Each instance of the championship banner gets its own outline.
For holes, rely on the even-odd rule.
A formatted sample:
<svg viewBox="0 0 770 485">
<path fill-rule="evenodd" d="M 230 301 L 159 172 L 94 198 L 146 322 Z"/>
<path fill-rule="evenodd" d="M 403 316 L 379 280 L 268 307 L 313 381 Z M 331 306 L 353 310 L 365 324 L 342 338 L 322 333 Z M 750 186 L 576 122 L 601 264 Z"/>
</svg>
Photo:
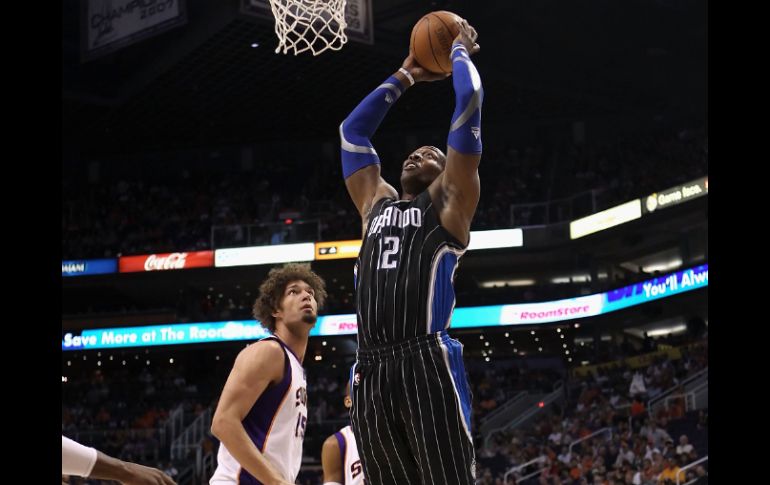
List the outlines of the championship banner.
<svg viewBox="0 0 770 485">
<path fill-rule="evenodd" d="M 346 35 L 352 40 L 371 45 L 374 41 L 373 36 L 373 12 L 371 0 L 347 0 L 345 7 L 345 20 L 347 24 L 345 31 Z M 240 10 L 243 14 L 271 20 L 275 21 L 270 4 L 268 0 L 241 0 L 241 6 Z"/>
<path fill-rule="evenodd" d="M 93 59 L 187 23 L 185 0 L 81 0 L 81 59 L 85 61 Z"/>
<path fill-rule="evenodd" d="M 119 272 L 123 273 L 128 272 L 135 272 L 165 270 L 183 269 L 205 267 L 214 267 L 214 251 L 198 251 L 196 252 L 181 252 L 157 254 L 134 256 L 119 257 Z"/>
</svg>

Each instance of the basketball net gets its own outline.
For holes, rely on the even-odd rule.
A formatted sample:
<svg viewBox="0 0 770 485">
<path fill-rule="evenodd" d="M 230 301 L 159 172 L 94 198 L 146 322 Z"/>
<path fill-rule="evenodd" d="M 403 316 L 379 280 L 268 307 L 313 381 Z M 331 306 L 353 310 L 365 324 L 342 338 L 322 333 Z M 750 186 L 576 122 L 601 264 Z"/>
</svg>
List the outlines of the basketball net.
<svg viewBox="0 0 770 485">
<path fill-rule="evenodd" d="M 274 52 L 286 54 L 292 52 L 295 56 L 310 49 L 315 56 L 328 49 L 335 50 L 340 50 L 347 41 L 347 37 L 344 31 L 347 25 L 345 19 L 345 10 L 346 0 L 270 0 L 272 11 L 275 17 L 275 31 L 280 43 Z"/>
</svg>

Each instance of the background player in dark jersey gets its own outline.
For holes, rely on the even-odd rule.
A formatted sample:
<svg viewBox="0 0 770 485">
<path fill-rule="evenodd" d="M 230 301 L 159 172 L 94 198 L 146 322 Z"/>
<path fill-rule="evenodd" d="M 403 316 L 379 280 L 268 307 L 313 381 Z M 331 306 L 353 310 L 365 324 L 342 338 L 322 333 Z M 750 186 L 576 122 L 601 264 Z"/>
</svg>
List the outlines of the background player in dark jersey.
<svg viewBox="0 0 770 485">
<path fill-rule="evenodd" d="M 411 52 L 400 69 L 365 98 L 341 124 L 342 163 L 346 186 L 363 220 L 363 244 L 355 267 L 359 350 L 354 368 L 351 421 L 367 479 L 371 484 L 469 484 L 474 483 L 475 461 L 470 430 L 470 393 L 463 365 L 461 344 L 446 334 L 455 304 L 453 281 L 455 268 L 469 242 L 470 227 L 479 199 L 480 187 L 478 169 L 482 151 L 480 124 L 483 93 L 480 77 L 469 56 L 479 50 L 476 31 L 463 20 L 451 51 L 456 106 L 449 130 L 447 156 L 437 147 L 423 146 L 412 152 L 402 164 L 402 196 L 380 176 L 379 159 L 370 139 L 392 104 L 415 82 L 441 80 L 447 75 L 433 74 L 418 66 Z"/>
<path fill-rule="evenodd" d="M 307 347 L 309 333 L 317 319 L 318 307 L 323 305 L 326 294 L 324 281 L 304 264 L 289 264 L 279 268 L 273 268 L 260 287 L 260 295 L 254 305 L 254 315 L 273 335 L 247 347 L 239 353 L 224 387 L 212 420 L 211 431 L 221 442 L 217 456 L 218 466 L 210 481 L 211 485 L 256 485 L 269 484 L 286 485 L 294 483 L 300 468 L 307 415 L 307 401 L 305 373 L 301 363 Z"/>
</svg>

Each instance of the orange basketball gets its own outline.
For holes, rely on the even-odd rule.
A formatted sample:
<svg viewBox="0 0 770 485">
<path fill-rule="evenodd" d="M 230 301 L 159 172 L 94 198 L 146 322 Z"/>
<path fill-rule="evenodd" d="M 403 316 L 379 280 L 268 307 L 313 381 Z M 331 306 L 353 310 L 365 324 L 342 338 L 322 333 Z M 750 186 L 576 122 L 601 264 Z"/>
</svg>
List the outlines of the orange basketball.
<svg viewBox="0 0 770 485">
<path fill-rule="evenodd" d="M 414 26 L 411 35 L 410 44 L 417 62 L 424 68 L 434 73 L 452 73 L 452 63 L 450 57 L 452 42 L 459 33 L 458 21 L 463 19 L 450 11 L 434 11 L 423 16 Z"/>
</svg>

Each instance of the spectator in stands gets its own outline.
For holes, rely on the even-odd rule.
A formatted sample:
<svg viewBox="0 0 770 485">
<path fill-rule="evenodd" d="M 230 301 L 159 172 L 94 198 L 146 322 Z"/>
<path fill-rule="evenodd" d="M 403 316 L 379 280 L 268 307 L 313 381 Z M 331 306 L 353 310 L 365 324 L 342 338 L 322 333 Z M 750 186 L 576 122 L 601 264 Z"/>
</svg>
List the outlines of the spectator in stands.
<svg viewBox="0 0 770 485">
<path fill-rule="evenodd" d="M 706 469 L 701 465 L 695 466 L 695 473 L 697 481 L 690 485 L 708 485 L 708 473 Z"/>
<path fill-rule="evenodd" d="M 676 450 L 673 440 L 669 437 L 665 442 L 662 452 L 663 456 L 671 459 L 675 461 L 677 457 Z"/>
<path fill-rule="evenodd" d="M 654 421 L 652 424 L 652 428 L 647 437 L 653 439 L 653 444 L 655 448 L 662 449 L 665 443 L 670 440 L 673 444 L 673 441 L 669 434 L 661 427 L 659 423 Z"/>
<path fill-rule="evenodd" d="M 616 467 L 621 467 L 625 464 L 633 465 L 635 457 L 634 453 L 629 447 L 627 441 L 621 441 L 620 450 L 614 463 Z"/>
<path fill-rule="evenodd" d="M 664 467 L 658 479 L 659 483 L 667 485 L 672 485 L 676 483 L 676 478 L 678 474 L 680 477 L 680 484 L 685 477 L 683 472 L 680 472 L 680 468 L 676 463 L 674 459 L 668 457 L 664 457 L 663 460 Z"/>
</svg>

